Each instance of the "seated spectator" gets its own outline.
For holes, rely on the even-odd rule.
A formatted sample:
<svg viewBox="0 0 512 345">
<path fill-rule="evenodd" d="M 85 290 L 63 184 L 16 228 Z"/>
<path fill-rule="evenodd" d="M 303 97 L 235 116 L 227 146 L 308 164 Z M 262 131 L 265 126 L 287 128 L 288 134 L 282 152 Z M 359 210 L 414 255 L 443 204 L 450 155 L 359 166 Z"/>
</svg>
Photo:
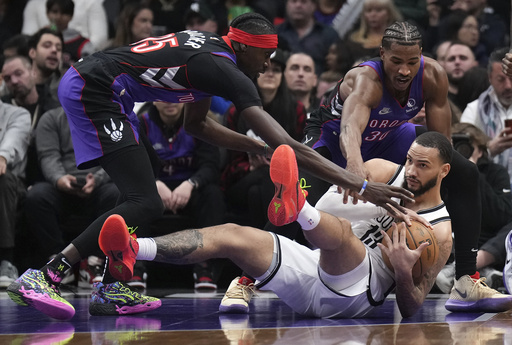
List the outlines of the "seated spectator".
<svg viewBox="0 0 512 345">
<path fill-rule="evenodd" d="M 316 8 L 316 0 L 286 0 L 286 17 L 284 22 L 275 27 L 279 36 L 279 41 L 284 40 L 292 53 L 299 52 L 303 52 L 311 56 L 315 63 L 315 74 L 320 75 L 325 68 L 325 57 L 331 44 L 335 43 L 338 38 L 337 33 L 330 26 L 326 26 L 316 21 L 314 15 Z"/>
<path fill-rule="evenodd" d="M 109 49 L 127 45 L 149 37 L 152 35 L 153 23 L 153 11 L 147 6 L 135 3 L 130 3 L 125 5 L 118 19 L 115 36 L 108 48 Z"/>
<path fill-rule="evenodd" d="M 220 152 L 218 148 L 195 138 L 184 131 L 183 124 L 183 103 L 175 103 L 155 102 L 148 110 L 140 116 L 142 132 L 146 134 L 151 144 L 163 165 L 157 176 L 156 185 L 167 213 L 190 216 L 196 227 L 204 227 L 216 225 L 223 223 L 225 214 L 224 197 L 219 185 L 220 173 Z M 214 262 L 203 262 L 194 266 L 195 289 L 216 289 L 216 267 Z"/>
<path fill-rule="evenodd" d="M 25 173 L 26 155 L 29 142 L 30 122 L 30 115 L 26 109 L 1 102 L 0 103 L 0 236 L 2 239 L 0 242 L 0 288 L 5 288 L 18 278 L 18 273 L 15 263 L 14 258 L 17 212 L 19 203 L 24 197 L 26 188 L 23 181 Z"/>
<path fill-rule="evenodd" d="M 61 32 L 63 36 L 62 67 L 63 72 L 78 60 L 91 54 L 96 50 L 88 38 L 83 37 L 76 29 L 69 28 L 68 24 L 72 20 L 74 13 L 74 5 L 73 0 L 47 0 L 46 5 L 47 14 L 51 27 Z"/>
<path fill-rule="evenodd" d="M 487 152 L 487 143 L 489 139 L 483 132 L 473 125 L 468 123 L 459 123 L 452 127 L 453 142 L 456 150 L 478 166 L 480 174 L 479 180 L 482 204 L 482 219 L 476 266 L 482 276 L 487 278 L 486 283 L 495 290 L 503 285 L 503 267 L 505 263 L 506 252 L 505 247 L 505 239 L 512 226 L 512 203 L 510 187 L 510 178 L 506 168 L 498 164 L 492 162 Z M 443 271 L 441 277 L 451 271 L 452 279 L 455 273 L 453 264 L 449 264 Z M 439 286 L 446 294 L 449 287 Z M 444 281 L 438 279 L 438 283 Z"/>
<path fill-rule="evenodd" d="M 490 156 L 494 162 L 503 165 L 511 176 L 512 172 L 512 161 L 511 157 L 512 153 L 512 132 L 509 127 L 505 126 L 505 120 L 512 119 L 512 78 L 504 74 L 501 64 L 501 61 L 505 56 L 509 48 L 503 48 L 495 51 L 490 56 L 488 68 L 488 76 L 490 83 L 490 87 L 485 91 L 474 101 L 468 104 L 463 113 L 461 118 L 461 122 L 471 123 L 484 132 L 490 139 L 488 145 Z"/>
<path fill-rule="evenodd" d="M 453 42 L 448 48 L 446 54 L 446 59 L 444 64 L 444 68 L 447 74 L 449 83 L 448 97 L 450 102 L 450 106 L 455 117 L 455 118 L 460 119 L 460 114 L 464 110 L 463 105 L 457 103 L 458 99 L 459 88 L 461 84 L 461 81 L 467 71 L 478 65 L 478 63 L 475 58 L 474 54 L 469 46 L 460 42 Z"/>
<path fill-rule="evenodd" d="M 480 36 L 478 22 L 475 16 L 461 10 L 456 10 L 448 15 L 441 30 L 443 34 L 439 36 L 441 39 L 445 39 L 453 41 L 458 41 L 469 46 L 473 52 L 474 55 L 480 66 L 486 67 L 489 54 L 484 44 L 480 42 Z"/>
<path fill-rule="evenodd" d="M 268 220 L 267 215 L 267 207 L 274 194 L 274 187 L 269 175 L 269 158 L 262 155 L 252 155 L 238 151 L 228 151 L 228 162 L 222 175 L 222 180 L 228 205 L 236 213 L 242 213 L 247 216 L 247 224 L 259 228 L 263 228 Z M 283 52 L 278 49 L 275 56 L 271 57 L 271 64 L 267 69 L 257 80 L 257 85 L 263 104 L 263 108 L 295 139 L 299 141 L 302 139 L 306 116 L 306 112 L 303 104 L 295 99 L 287 86 L 283 72 L 286 65 L 286 58 Z M 227 116 L 227 127 L 242 134 L 255 136 L 233 105 L 229 110 Z M 311 69 L 310 74 L 317 77 Z M 313 69 L 312 59 L 310 64 Z"/>
<path fill-rule="evenodd" d="M 461 79 L 459 83 L 458 92 L 455 98 L 455 102 L 460 107 L 463 111 L 469 103 L 475 100 L 479 97 L 481 93 L 488 89 L 490 85 L 488 72 L 486 68 L 479 66 L 475 66 L 466 71 Z M 460 117 L 458 120 L 460 121 Z"/>
<path fill-rule="evenodd" d="M 108 27 L 106 14 L 102 0 L 73 0 L 75 7 L 75 13 L 80 14 L 73 17 L 69 24 L 69 28 L 75 29 L 90 40 L 96 50 L 103 49 L 107 42 L 108 38 Z M 23 21 L 22 34 L 33 35 L 39 30 L 45 27 L 49 27 L 50 23 L 46 13 L 46 0 L 29 0 L 26 5 L 23 14 Z"/>
<path fill-rule="evenodd" d="M 3 79 L 9 94 L 3 97 L 1 101 L 23 107 L 29 111 L 31 119 L 31 137 L 27 155 L 27 164 L 25 178 L 28 187 L 36 181 L 44 179 L 39 165 L 35 146 L 35 142 L 33 138 L 34 131 L 38 124 L 39 120 L 44 113 L 49 110 L 58 107 L 59 103 L 47 94 L 40 95 L 39 90 L 49 92 L 49 89 L 42 86 L 38 89 L 36 83 L 36 75 L 34 71 L 33 66 L 28 57 L 20 56 L 14 56 L 6 59 L 2 68 L 2 73 Z"/>
<path fill-rule="evenodd" d="M 78 233 L 63 234 L 63 225 L 73 215 L 85 218 L 84 226 L 76 229 L 79 233 L 94 219 L 114 207 L 119 196 L 119 192 L 115 184 L 111 182 L 104 170 L 98 167 L 83 170 L 79 170 L 76 166 L 75 156 L 68 121 L 64 110 L 59 107 L 48 112 L 42 116 L 36 131 L 36 146 L 40 164 L 45 180 L 36 183 L 28 190 L 25 203 L 25 216 L 28 222 L 30 234 L 37 243 L 38 255 L 34 255 L 32 265 L 40 265 L 46 263 L 48 259 L 62 250 L 68 242 L 68 237 L 74 238 Z M 65 282 L 70 283 L 75 280 L 72 269 Z M 94 278 L 98 279 L 99 277 L 90 276 L 90 281 L 85 282 L 86 286 L 92 284 Z M 95 256 L 104 257 L 103 253 L 97 252 Z"/>
<path fill-rule="evenodd" d="M 218 33 L 218 24 L 215 16 L 208 5 L 205 1 L 198 1 L 192 3 L 189 8 L 185 14 L 184 20 L 186 29 L 189 30 L 207 31 L 209 32 Z"/>
<path fill-rule="evenodd" d="M 364 0 L 363 10 L 360 17 L 359 24 L 359 28 L 347 35 L 343 42 L 346 48 L 346 54 L 351 66 L 355 61 L 364 56 L 374 57 L 378 57 L 382 39 L 385 29 L 394 22 L 402 20 L 402 17 L 395 6 L 392 0 Z"/>
<path fill-rule="evenodd" d="M 318 81 L 318 79 L 315 68 L 315 64 L 312 57 L 305 53 L 295 53 L 290 55 L 290 56 L 286 62 L 286 67 L 284 73 L 285 80 L 288 88 L 295 97 L 299 101 L 304 105 L 308 114 L 310 113 L 319 106 L 319 101 L 316 97 L 316 91 L 315 91 Z"/>
</svg>

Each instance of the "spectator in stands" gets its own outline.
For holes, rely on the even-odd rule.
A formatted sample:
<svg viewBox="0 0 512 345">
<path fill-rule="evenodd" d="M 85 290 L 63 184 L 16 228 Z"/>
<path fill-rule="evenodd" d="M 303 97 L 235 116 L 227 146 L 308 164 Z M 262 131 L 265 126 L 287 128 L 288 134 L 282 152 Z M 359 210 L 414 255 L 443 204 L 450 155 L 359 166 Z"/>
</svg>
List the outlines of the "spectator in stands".
<svg viewBox="0 0 512 345">
<path fill-rule="evenodd" d="M 349 60 L 351 66 L 357 60 L 364 56 L 379 57 L 379 50 L 385 29 L 391 24 L 396 21 L 400 21 L 402 17 L 395 6 L 392 0 L 364 0 L 363 10 L 360 17 L 358 29 L 349 34 L 344 40 L 344 44 L 346 48 L 345 56 Z"/>
<path fill-rule="evenodd" d="M 91 54 L 96 50 L 88 38 L 83 37 L 80 32 L 75 29 L 69 28 L 68 24 L 72 19 L 74 15 L 74 5 L 73 0 L 47 0 L 46 5 L 47 16 L 50 22 L 50 27 L 61 32 L 63 37 L 62 70 L 64 71 L 81 58 L 85 57 Z"/>
<path fill-rule="evenodd" d="M 315 64 L 312 57 L 305 53 L 294 53 L 287 59 L 284 75 L 288 88 L 292 93 L 304 106 L 308 114 L 319 106 L 319 101 L 316 97 L 316 92 L 315 90 L 318 80 L 315 68 Z"/>
<path fill-rule="evenodd" d="M 16 226 L 18 204 L 25 194 L 25 187 L 23 180 L 25 174 L 26 154 L 29 142 L 30 122 L 30 116 L 27 110 L 23 108 L 0 102 L 0 239 L 0 287 L 5 288 L 16 279 L 18 278 L 18 271 L 14 264 L 14 257 Z"/>
<path fill-rule="evenodd" d="M 34 68 L 28 57 L 20 56 L 14 56 L 6 59 L 2 68 L 2 75 L 6 86 L 9 91 L 8 95 L 1 98 L 4 102 L 23 107 L 29 111 L 31 119 L 31 139 L 27 154 L 27 159 L 25 179 L 27 186 L 31 185 L 36 181 L 43 179 L 42 173 L 39 166 L 33 137 L 34 131 L 42 115 L 49 110 L 59 106 L 59 103 L 47 94 L 41 95 L 39 90 L 48 91 L 44 86 L 36 87 L 36 73 Z"/>
<path fill-rule="evenodd" d="M 462 111 L 466 108 L 469 103 L 475 100 L 479 97 L 481 93 L 488 89 L 490 85 L 488 72 L 486 68 L 479 66 L 475 66 L 466 71 L 461 79 L 459 83 L 457 96 L 455 98 L 455 103 L 459 106 Z M 460 122 L 460 116 L 457 120 Z"/>
<path fill-rule="evenodd" d="M 115 36 L 109 48 L 121 47 L 133 43 L 151 36 L 152 32 L 153 12 L 149 7 L 136 3 L 128 3 L 123 9 L 118 19 Z"/>
<path fill-rule="evenodd" d="M 478 247 L 476 268 L 480 271 L 481 276 L 487 277 L 486 284 L 495 289 L 503 286 L 503 276 L 502 272 L 506 256 L 505 239 L 512 226 L 512 203 L 510 187 L 510 178 L 506 168 L 501 165 L 494 163 L 488 155 L 487 146 L 489 139 L 481 130 L 469 123 L 459 123 L 452 126 L 452 131 L 454 147 L 464 156 L 477 165 L 480 173 L 479 180 L 482 204 L 482 217 L 480 237 Z M 455 266 L 452 262 L 442 270 L 441 275 L 455 275 Z M 451 286 L 442 286 L 442 280 L 438 280 L 438 285 L 444 293 L 448 293 Z"/>
<path fill-rule="evenodd" d="M 199 1 L 197 2 L 193 2 L 190 7 L 185 14 L 184 20 L 186 29 L 189 30 L 207 31 L 210 32 L 218 33 L 218 24 L 216 19 L 213 13 L 208 5 L 205 1 Z"/>
<path fill-rule="evenodd" d="M 269 160 L 262 155 L 250 154 L 238 151 L 228 151 L 228 161 L 222 176 L 222 180 L 228 206 L 233 210 L 235 214 L 242 213 L 247 219 L 245 223 L 254 227 L 263 228 L 268 220 L 267 215 L 267 207 L 274 194 L 274 187 L 269 175 Z M 306 111 L 303 104 L 295 98 L 288 88 L 284 75 L 284 70 L 286 66 L 286 55 L 279 48 L 271 59 L 271 64 L 267 69 L 257 80 L 257 87 L 263 103 L 263 108 L 278 121 L 291 137 L 298 141 L 302 139 L 306 116 Z M 255 136 L 253 132 L 233 106 L 227 112 L 227 127 L 240 133 Z M 309 67 L 314 68 L 311 58 Z M 312 69 L 310 73 L 317 79 Z"/>
<path fill-rule="evenodd" d="M 509 48 L 503 48 L 495 51 L 490 56 L 488 68 L 488 75 L 490 83 L 490 87 L 479 96 L 478 99 L 468 104 L 463 113 L 461 118 L 461 122 L 471 123 L 481 130 L 491 139 L 488 144 L 490 156 L 494 162 L 503 165 L 508 171 L 509 175 L 512 175 L 512 138 L 512 131 L 509 127 L 505 125 L 505 120 L 512 119 L 512 77 L 505 75 L 501 64 L 503 59 Z"/>
<path fill-rule="evenodd" d="M 316 8 L 316 0 L 286 0 L 286 18 L 284 22 L 276 27 L 277 32 L 281 40 L 285 40 L 292 53 L 298 52 L 302 52 L 306 53 L 312 57 L 315 63 L 315 72 L 318 76 L 325 69 L 325 57 L 331 44 L 335 43 L 338 38 L 337 33 L 330 27 L 322 24 L 316 21 L 314 15 Z"/>
<path fill-rule="evenodd" d="M 453 41 L 458 41 L 469 46 L 473 52 L 475 58 L 481 66 L 486 66 L 489 54 L 486 47 L 480 41 L 480 36 L 478 22 L 476 17 L 462 10 L 455 10 L 446 17 L 442 29 L 441 39 L 445 39 Z"/>
<path fill-rule="evenodd" d="M 452 112 L 462 112 L 461 105 L 457 103 L 457 95 L 459 91 L 460 82 L 465 73 L 470 69 L 478 65 L 474 55 L 470 47 L 465 44 L 459 42 L 455 42 L 447 49 L 444 67 L 447 74 L 449 83 L 448 97 L 451 103 Z M 460 118 L 460 115 L 455 117 Z"/>
<path fill-rule="evenodd" d="M 75 13 L 80 14 L 73 17 L 68 27 L 76 30 L 89 39 L 93 45 L 97 50 L 104 48 L 107 43 L 108 37 L 108 30 L 106 13 L 103 4 L 103 0 L 73 0 L 75 7 Z M 23 17 L 23 23 L 22 34 L 32 35 L 42 28 L 49 27 L 50 23 L 46 14 L 46 0 L 29 0 L 24 10 Z"/>
<path fill-rule="evenodd" d="M 49 111 L 43 115 L 36 129 L 36 147 L 40 164 L 45 180 L 37 182 L 28 190 L 25 203 L 25 216 L 28 222 L 30 234 L 37 243 L 39 255 L 32 265 L 44 264 L 48 259 L 62 250 L 68 242 L 68 237 L 73 238 L 77 233 L 64 234 L 62 226 L 73 215 L 78 215 L 86 219 L 82 226 L 73 226 L 73 230 L 79 233 L 95 218 L 114 207 L 119 196 L 119 192 L 115 184 L 111 182 L 104 170 L 99 167 L 82 170 L 77 169 L 67 117 L 63 109 L 59 107 Z M 67 283 L 74 281 L 73 270 L 70 270 Z M 90 285 L 95 277 L 91 276 L 86 286 Z M 100 251 L 97 256 L 104 257 Z M 102 275 L 100 271 L 96 273 Z"/>
<path fill-rule="evenodd" d="M 151 144 L 163 165 L 157 177 L 156 183 L 158 192 L 162 200 L 167 213 L 189 216 L 193 221 L 194 226 L 200 228 L 208 226 L 218 225 L 224 222 L 225 210 L 224 197 L 220 188 L 220 169 L 219 165 L 220 157 L 219 148 L 197 139 L 186 133 L 183 127 L 183 103 L 176 103 L 154 102 L 147 112 L 140 116 L 142 132 L 146 134 Z M 216 289 L 216 274 L 214 274 L 214 261 L 196 264 L 194 268 L 195 289 Z"/>
<path fill-rule="evenodd" d="M 492 8 L 488 6 L 488 0 L 465 0 L 464 3 L 466 7 L 465 10 L 472 15 L 475 16 L 478 22 L 480 37 L 480 42 L 486 47 L 486 51 L 491 52 L 503 46 L 507 43 L 505 39 L 508 27 L 500 16 L 501 15 L 496 14 Z M 510 7 L 507 13 L 510 14 Z"/>
</svg>

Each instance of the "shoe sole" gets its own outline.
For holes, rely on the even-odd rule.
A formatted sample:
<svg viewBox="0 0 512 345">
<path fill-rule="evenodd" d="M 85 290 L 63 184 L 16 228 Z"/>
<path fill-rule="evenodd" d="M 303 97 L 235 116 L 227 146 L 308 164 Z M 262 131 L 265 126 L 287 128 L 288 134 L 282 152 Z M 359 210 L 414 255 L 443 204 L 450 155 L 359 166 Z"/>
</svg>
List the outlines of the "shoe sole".
<svg viewBox="0 0 512 345">
<path fill-rule="evenodd" d="M 503 283 L 506 290 L 510 295 L 512 286 L 509 287 L 507 283 L 507 276 L 506 271 L 511 270 L 512 262 L 508 262 L 508 257 L 505 266 L 504 264 L 503 273 Z M 512 254 L 512 231 L 507 235 L 505 243 L 507 255 Z M 512 280 L 512 277 L 508 277 L 511 278 Z"/>
<path fill-rule="evenodd" d="M 13 282 L 7 289 L 7 293 L 14 302 L 22 306 L 31 306 L 46 315 L 59 320 L 69 320 L 74 316 L 75 312 L 74 308 L 72 306 L 57 300 L 53 299 L 46 294 L 36 292 L 33 290 L 25 290 L 23 286 L 17 282 Z"/>
<path fill-rule="evenodd" d="M 120 307 L 115 304 L 111 303 L 90 303 L 89 308 L 89 313 L 94 316 L 101 316 L 122 315 L 137 314 L 147 312 L 159 308 L 162 303 L 160 299 L 156 301 L 148 302 L 144 304 L 140 304 L 132 306 L 124 306 Z"/>
<path fill-rule="evenodd" d="M 108 268 L 113 277 L 121 281 L 129 281 L 133 276 L 133 266 L 124 262 L 123 259 L 123 253 L 130 245 L 130 235 L 128 231 L 127 226 L 123 218 L 119 215 L 111 215 L 106 220 L 101 230 L 98 241 L 100 248 L 107 257 L 108 255 Z"/>
<path fill-rule="evenodd" d="M 298 183 L 298 169 L 295 155 L 293 149 L 287 145 L 282 145 L 277 148 L 273 154 L 270 166 L 270 176 L 275 186 L 275 194 L 268 207 L 268 217 L 270 222 L 276 226 L 280 226 L 288 224 L 296 220 L 298 215 L 297 209 L 298 205 L 298 196 L 299 190 Z"/>
<path fill-rule="evenodd" d="M 219 307 L 219 312 L 223 313 L 236 314 L 245 314 L 249 313 L 249 308 L 247 305 L 239 304 L 235 304 L 227 306 L 221 304 Z"/>
<path fill-rule="evenodd" d="M 504 312 L 508 310 L 512 309 L 512 296 L 509 298 L 491 298 L 483 299 L 471 302 L 466 302 L 457 300 L 453 300 L 449 299 L 445 304 L 445 308 L 449 311 L 454 312 L 476 312 L 493 313 Z"/>
</svg>

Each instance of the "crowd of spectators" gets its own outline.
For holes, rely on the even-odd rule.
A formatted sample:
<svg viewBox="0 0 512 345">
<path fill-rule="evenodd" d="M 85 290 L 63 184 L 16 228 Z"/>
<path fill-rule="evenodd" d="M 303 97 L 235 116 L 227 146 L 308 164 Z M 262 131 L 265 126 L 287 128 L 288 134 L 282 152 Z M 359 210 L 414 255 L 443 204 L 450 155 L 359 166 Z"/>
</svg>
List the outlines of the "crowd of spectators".
<svg viewBox="0 0 512 345">
<path fill-rule="evenodd" d="M 83 228 L 83 219 L 70 227 L 68 219 L 96 217 L 99 212 L 116 201 L 116 189 L 102 170 L 81 171 L 76 168 L 66 120 L 56 94 L 60 77 L 74 62 L 95 52 L 127 45 L 151 37 L 183 30 L 203 30 L 225 35 L 232 19 L 240 14 L 253 11 L 260 13 L 273 22 L 279 35 L 279 47 L 268 69 L 256 82 L 264 107 L 298 142 L 302 140 L 303 130 L 310 113 L 319 106 L 320 100 L 348 70 L 362 61 L 379 57 L 380 45 L 385 28 L 395 21 L 406 20 L 418 26 L 423 36 L 423 54 L 438 61 L 447 72 L 453 125 L 466 121 L 484 133 L 479 137 L 467 126 L 457 127 L 458 133 L 467 134 L 480 156 L 471 158 L 483 174 L 482 184 L 493 183 L 488 177 L 488 167 L 498 163 L 512 177 L 512 140 L 504 120 L 512 118 L 512 81 L 502 73 L 498 63 L 510 44 L 510 1 L 491 0 L 210 0 L 0 0 L 0 46 L 2 50 L 0 123 L 0 287 L 5 287 L 17 277 L 19 269 L 38 265 L 62 249 L 65 242 Z M 269 178 L 267 157 L 214 149 L 186 136 L 180 122 L 180 107 L 161 104 L 139 104 L 137 111 L 147 133 L 163 164 L 157 185 L 168 215 L 189 218 L 193 226 L 215 225 L 228 219 L 262 228 L 265 224 L 266 205 L 273 194 L 273 186 Z M 478 269 L 492 268 L 492 275 L 504 265 L 504 243 L 492 239 L 505 233 L 512 222 L 510 192 L 504 197 L 494 188 L 494 193 L 505 199 L 499 225 L 488 226 L 492 212 L 483 212 L 484 251 L 479 252 Z M 250 135 L 244 123 L 240 122 L 235 107 L 223 98 L 213 97 L 210 116 L 232 129 Z M 100 274 L 101 258 L 90 258 L 80 265 L 81 286 L 89 286 Z M 196 286 L 216 286 L 209 262 L 195 269 Z M 16 252 L 16 241 L 32 241 L 34 251 L 27 257 Z M 143 272 L 133 278 L 144 288 L 146 276 Z M 187 152 L 179 152 L 181 143 L 187 143 Z M 425 124 L 419 116 L 413 123 Z M 72 227 L 76 233 L 65 233 Z M 150 131 L 161 131 L 160 136 Z"/>
</svg>

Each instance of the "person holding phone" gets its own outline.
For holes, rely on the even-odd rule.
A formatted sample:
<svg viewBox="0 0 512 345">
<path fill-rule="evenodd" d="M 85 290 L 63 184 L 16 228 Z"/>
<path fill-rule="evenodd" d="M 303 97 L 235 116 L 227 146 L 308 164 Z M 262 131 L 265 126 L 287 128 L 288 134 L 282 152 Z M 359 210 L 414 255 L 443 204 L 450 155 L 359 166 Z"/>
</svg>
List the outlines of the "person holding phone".
<svg viewBox="0 0 512 345">
<path fill-rule="evenodd" d="M 507 54 L 509 49 L 505 47 L 494 51 L 490 56 L 488 67 L 488 74 L 490 83 L 490 87 L 479 96 L 478 99 L 468 104 L 461 117 L 460 122 L 464 122 L 473 124 L 491 138 L 487 145 L 489 157 L 496 163 L 503 165 L 508 169 L 509 175 L 512 175 L 512 136 L 512 74 L 505 64 Z"/>
</svg>

